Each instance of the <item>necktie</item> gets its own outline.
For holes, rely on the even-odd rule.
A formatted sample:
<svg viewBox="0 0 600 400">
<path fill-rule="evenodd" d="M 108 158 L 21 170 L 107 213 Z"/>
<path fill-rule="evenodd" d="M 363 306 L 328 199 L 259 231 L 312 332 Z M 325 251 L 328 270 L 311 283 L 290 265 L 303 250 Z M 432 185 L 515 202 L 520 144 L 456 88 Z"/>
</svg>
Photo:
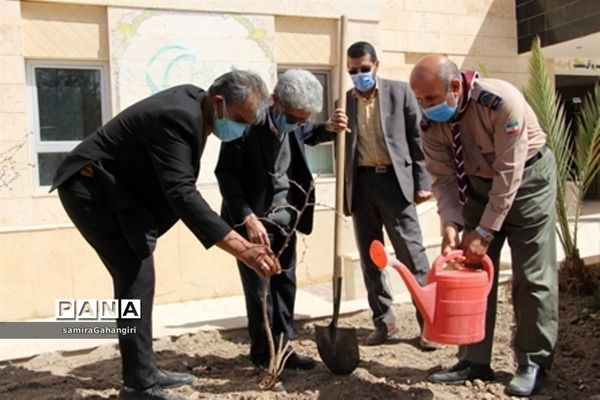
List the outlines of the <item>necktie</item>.
<svg viewBox="0 0 600 400">
<path fill-rule="evenodd" d="M 479 73 L 476 71 L 466 71 L 462 72 L 463 78 L 462 82 L 463 88 L 463 102 L 462 106 L 459 110 L 457 115 L 449 125 L 452 133 L 453 143 L 454 158 L 456 169 L 457 184 L 459 201 L 463 206 L 467 199 L 467 179 L 464 166 L 463 146 L 462 145 L 460 127 L 460 121 L 467 109 L 470 99 L 470 94 L 472 87 L 472 82 L 479 77 Z"/>
<path fill-rule="evenodd" d="M 459 123 L 451 123 L 450 128 L 452 133 L 453 141 L 454 158 L 456 169 L 456 174 L 459 200 L 461 204 L 465 204 L 467 197 L 467 183 L 465 170 L 464 165 L 463 149 L 461 140 L 461 136 Z"/>
</svg>

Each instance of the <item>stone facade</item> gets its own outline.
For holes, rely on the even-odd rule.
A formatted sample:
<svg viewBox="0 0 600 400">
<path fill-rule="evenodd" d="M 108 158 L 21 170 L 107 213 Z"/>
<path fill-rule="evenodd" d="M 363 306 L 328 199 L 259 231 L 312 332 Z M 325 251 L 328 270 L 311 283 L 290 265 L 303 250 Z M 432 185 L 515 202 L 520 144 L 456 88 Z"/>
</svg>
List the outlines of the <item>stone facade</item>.
<svg viewBox="0 0 600 400">
<path fill-rule="evenodd" d="M 382 76 L 406 80 L 413 65 L 420 56 L 431 52 L 446 53 L 463 68 L 485 68 L 491 76 L 506 79 L 521 87 L 526 81 L 527 58 L 518 55 L 514 0 L 359 0 L 355 1 L 285 0 L 227 0 L 190 1 L 180 0 L 55 0 L 26 1 L 0 0 L 0 320 L 12 320 L 53 315 L 55 298 L 107 298 L 112 292 L 109 276 L 93 252 L 70 223 L 55 193 L 47 194 L 48 188 L 37 185 L 34 122 L 32 114 L 30 64 L 38 62 L 74 62 L 99 64 L 106 67 L 110 117 L 131 101 L 150 94 L 162 85 L 187 80 L 205 86 L 211 73 L 224 72 L 227 65 L 248 66 L 250 56 L 272 88 L 278 68 L 294 66 L 329 71 L 331 104 L 337 92 L 338 29 L 337 20 L 342 13 L 349 16 L 349 43 L 359 40 L 370 40 L 379 51 Z M 156 302 L 163 303 L 240 294 L 241 287 L 233 258 L 218 249 L 205 250 L 182 224 L 177 224 L 158 244 Z M 316 212 L 314 233 L 298 245 L 302 263 L 297 267 L 300 286 L 328 281 L 331 275 L 333 252 L 333 213 L 331 207 L 322 206 Z M 173 59 L 151 58 L 160 50 L 165 54 L 172 49 L 154 48 L 153 36 L 168 45 L 169 39 L 180 35 L 179 52 L 185 37 L 196 35 L 198 41 L 207 40 L 199 27 L 217 18 L 232 27 L 230 31 L 242 35 L 237 49 L 235 39 L 224 46 L 214 45 L 209 52 L 200 56 L 201 49 L 168 55 Z M 220 197 L 212 173 L 218 144 L 214 141 L 205 153 L 199 189 L 215 211 L 220 208 Z M 334 205 L 334 180 L 325 177 L 318 179 L 317 193 L 319 204 Z M 424 235 L 429 239 L 439 233 L 434 207 L 422 216 Z M 345 249 L 355 251 L 351 220 L 345 231 Z M 178 20 L 188 21 L 189 30 L 182 32 L 164 30 Z M 137 74 L 123 75 L 139 67 L 138 61 L 151 78 L 139 82 Z M 218 71 L 205 72 L 208 64 Z"/>
</svg>

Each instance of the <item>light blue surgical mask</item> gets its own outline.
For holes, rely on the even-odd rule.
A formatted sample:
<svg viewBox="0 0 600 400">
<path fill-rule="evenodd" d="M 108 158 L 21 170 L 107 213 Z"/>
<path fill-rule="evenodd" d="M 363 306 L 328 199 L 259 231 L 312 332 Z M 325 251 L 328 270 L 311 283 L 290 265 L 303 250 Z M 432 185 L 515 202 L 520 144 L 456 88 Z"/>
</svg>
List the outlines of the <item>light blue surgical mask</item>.
<svg viewBox="0 0 600 400">
<path fill-rule="evenodd" d="M 243 134 L 249 124 L 246 124 L 234 121 L 228 118 L 225 102 L 223 99 L 223 117 L 219 119 L 216 106 L 214 110 L 214 115 L 213 132 L 217 138 L 224 142 L 227 142 L 235 140 L 243 136 Z"/>
<path fill-rule="evenodd" d="M 456 114 L 457 110 L 457 106 L 451 107 L 446 100 L 445 102 L 423 109 L 423 113 L 425 117 L 433 121 L 440 122 L 446 122 L 453 118 Z"/>
<path fill-rule="evenodd" d="M 273 117 L 273 122 L 276 127 L 281 134 L 286 134 L 295 130 L 299 125 L 298 123 L 289 123 L 286 116 L 284 112 L 280 112 L 280 113 Z"/>
<path fill-rule="evenodd" d="M 355 74 L 351 75 L 352 82 L 357 90 L 361 92 L 367 92 L 372 89 L 375 85 L 375 79 L 372 70 L 368 72 L 359 72 Z"/>
</svg>

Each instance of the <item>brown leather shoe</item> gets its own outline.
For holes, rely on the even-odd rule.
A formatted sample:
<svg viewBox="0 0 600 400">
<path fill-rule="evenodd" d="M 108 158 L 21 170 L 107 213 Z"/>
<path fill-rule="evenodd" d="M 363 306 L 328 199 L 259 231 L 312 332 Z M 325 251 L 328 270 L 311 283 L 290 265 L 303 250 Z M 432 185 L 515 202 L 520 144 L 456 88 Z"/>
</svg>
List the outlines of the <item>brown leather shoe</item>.
<svg viewBox="0 0 600 400">
<path fill-rule="evenodd" d="M 384 324 L 376 327 L 374 331 L 370 333 L 365 342 L 366 346 L 372 346 L 379 345 L 384 343 L 398 331 L 398 328 L 394 324 L 388 325 Z"/>
</svg>

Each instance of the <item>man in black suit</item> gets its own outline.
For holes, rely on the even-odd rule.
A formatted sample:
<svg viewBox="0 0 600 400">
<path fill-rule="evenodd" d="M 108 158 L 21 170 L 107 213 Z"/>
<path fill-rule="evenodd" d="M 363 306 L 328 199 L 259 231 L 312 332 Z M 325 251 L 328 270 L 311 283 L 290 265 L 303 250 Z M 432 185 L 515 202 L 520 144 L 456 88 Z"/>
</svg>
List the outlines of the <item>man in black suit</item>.
<svg viewBox="0 0 600 400">
<path fill-rule="evenodd" d="M 313 74 L 305 70 L 292 69 L 285 72 L 279 79 L 274 89 L 273 104 L 264 123 L 250 127 L 247 133 L 240 139 L 222 144 L 218 163 L 215 171 L 223 198 L 222 215 L 241 234 L 254 243 L 270 245 L 275 254 L 281 253 L 279 259 L 282 266 L 282 274 L 270 278 L 269 285 L 268 311 L 272 333 L 277 345 L 281 336 L 285 344 L 293 337 L 293 321 L 296 290 L 296 230 L 307 235 L 312 231 L 314 200 L 313 179 L 304 154 L 304 144 L 314 145 L 334 138 L 335 132 L 346 130 L 346 118 L 342 110 L 337 110 L 325 124 L 314 125 L 307 121 L 311 114 L 321 110 L 323 101 L 322 86 Z M 259 367 L 266 367 L 270 358 L 266 335 L 263 327 L 262 300 L 264 292 L 264 278 L 247 268 L 242 259 L 238 264 L 245 295 L 248 321 L 248 329 L 251 343 L 250 360 Z M 285 365 L 286 368 L 313 369 L 316 363 L 311 357 L 301 356 L 290 349 L 291 353 Z"/>
<path fill-rule="evenodd" d="M 346 144 L 345 204 L 347 213 L 352 215 L 357 245 L 361 259 L 362 270 L 375 329 L 366 340 L 366 345 L 377 345 L 386 341 L 390 335 L 396 331 L 396 319 L 391 307 L 392 295 L 381 271 L 375 267 L 369 256 L 369 246 L 373 239 L 383 240 L 382 227 L 385 227 L 398 259 L 410 269 L 421 284 L 425 284 L 425 277 L 429 267 L 414 203 L 420 203 L 431 197 L 431 184 L 425 169 L 424 157 L 420 147 L 419 129 L 420 111 L 416 99 L 406 83 L 377 77 L 379 63 L 374 47 L 366 42 L 356 42 L 347 49 L 347 67 L 355 87 L 347 93 L 346 108 L 351 132 Z M 421 337 L 419 344 L 423 350 L 433 350 L 437 346 Z M 422 326 L 422 317 L 417 313 L 417 318 Z"/>
<path fill-rule="evenodd" d="M 113 279 L 115 298 L 120 299 L 140 299 L 142 319 L 117 320 L 117 327 L 135 329 L 135 334 L 119 336 L 124 385 L 119 394 L 119 399 L 179 399 L 160 389 L 190 383 L 193 379 L 192 375 L 168 372 L 157 367 L 152 347 L 152 313 L 155 282 L 153 252 L 158 238 L 181 219 L 207 249 L 214 244 L 243 261 L 247 266 L 263 276 L 270 276 L 279 272 L 279 263 L 268 246 L 249 242 L 236 232 L 211 209 L 198 191 L 196 185 L 201 157 L 208 135 L 212 132 L 222 140 L 232 140 L 240 136 L 249 124 L 263 121 L 269 96 L 264 83 L 254 72 L 232 71 L 216 79 L 207 92 L 193 85 L 181 85 L 158 93 L 128 107 L 77 146 L 59 167 L 55 175 L 52 190 L 56 187 L 65 210 L 85 239 L 97 252 Z"/>
</svg>

